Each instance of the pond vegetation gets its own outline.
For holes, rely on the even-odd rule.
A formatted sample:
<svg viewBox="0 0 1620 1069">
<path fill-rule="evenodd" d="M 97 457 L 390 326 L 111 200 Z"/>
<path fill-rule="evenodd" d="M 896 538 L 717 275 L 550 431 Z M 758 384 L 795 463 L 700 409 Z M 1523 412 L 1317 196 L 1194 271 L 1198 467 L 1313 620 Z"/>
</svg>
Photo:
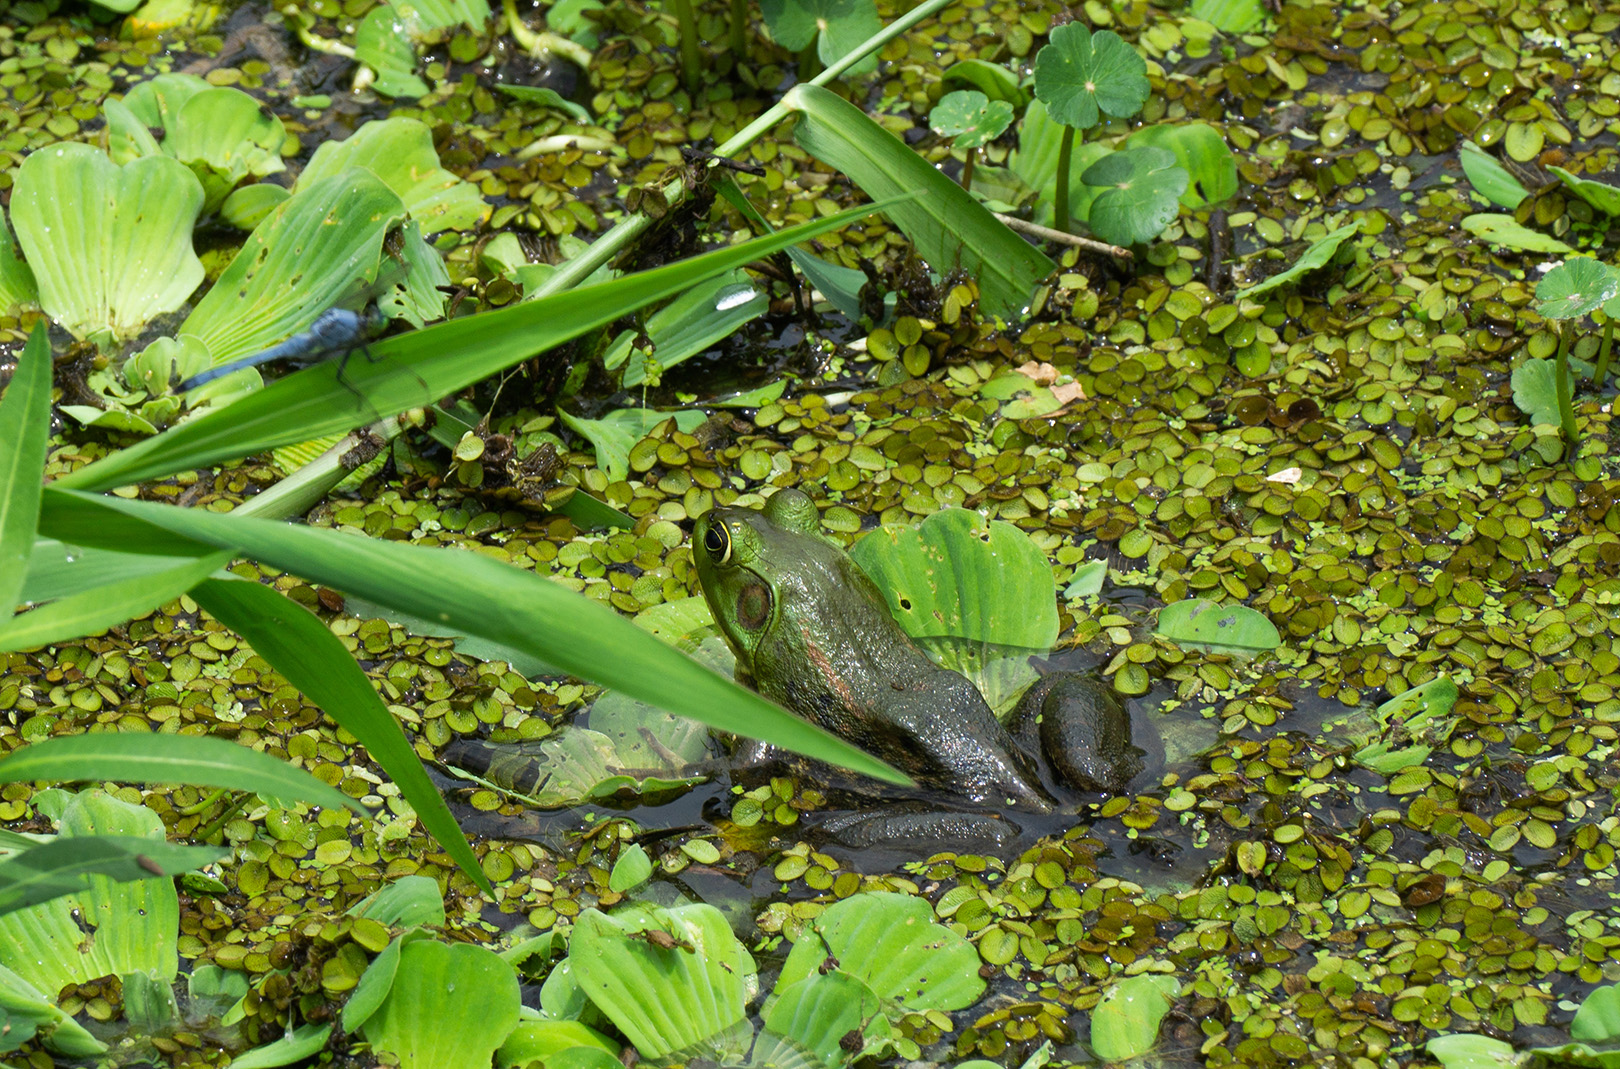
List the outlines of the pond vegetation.
<svg viewBox="0 0 1620 1069">
<path fill-rule="evenodd" d="M 837 1069 L 850 1063 L 1380 1065 L 1620 1064 L 1619 507 L 1610 428 L 1613 325 L 1620 316 L 1620 14 L 1555 1 L 1106 3 L 626 2 L 214 5 L 14 1 L 0 8 L 0 605 L 0 1064 L 619 1066 L 640 1060 Z M 995 850 L 929 840 L 850 848 L 831 831 L 902 774 L 741 687 L 698 588 L 692 525 L 713 506 L 753 507 L 794 487 L 878 585 L 903 629 L 1005 715 L 1037 672 L 1029 655 L 1094 673 L 1165 739 L 1162 769 L 1052 814 L 1005 814 L 1015 833 Z M 711 728 L 828 763 L 747 764 Z"/>
</svg>

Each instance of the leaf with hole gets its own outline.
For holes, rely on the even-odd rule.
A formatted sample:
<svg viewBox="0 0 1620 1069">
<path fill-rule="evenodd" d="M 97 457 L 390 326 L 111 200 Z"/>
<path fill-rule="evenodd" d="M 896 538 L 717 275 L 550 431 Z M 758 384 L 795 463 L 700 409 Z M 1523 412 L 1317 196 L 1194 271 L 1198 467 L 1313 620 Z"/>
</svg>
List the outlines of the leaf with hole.
<svg viewBox="0 0 1620 1069">
<path fill-rule="evenodd" d="M 1045 554 L 1020 529 L 1002 521 L 989 521 L 970 509 L 945 509 L 930 516 L 917 526 L 885 525 L 862 538 L 851 550 L 851 556 L 882 592 L 894 617 L 941 665 L 966 674 L 998 713 L 1009 710 L 1020 692 L 1035 679 L 1029 656 L 1048 652 L 1058 635 L 1055 581 Z"/>
<path fill-rule="evenodd" d="M 959 90 L 944 95 L 929 114 L 929 125 L 940 135 L 954 138 L 954 145 L 959 148 L 972 149 L 983 146 L 1001 135 L 1011 123 L 1013 116 L 1012 104 L 1000 100 L 992 101 L 984 93 L 973 90 Z"/>
</svg>

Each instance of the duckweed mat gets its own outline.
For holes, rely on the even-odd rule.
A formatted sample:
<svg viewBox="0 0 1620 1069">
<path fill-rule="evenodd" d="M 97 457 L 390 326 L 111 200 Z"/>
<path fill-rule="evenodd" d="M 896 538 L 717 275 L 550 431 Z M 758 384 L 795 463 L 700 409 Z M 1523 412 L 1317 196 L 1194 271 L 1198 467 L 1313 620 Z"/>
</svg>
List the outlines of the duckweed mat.
<svg viewBox="0 0 1620 1069">
<path fill-rule="evenodd" d="M 1108 589 L 1063 602 L 1064 641 L 1088 649 L 1136 700 L 1207 720 L 1217 740 L 1149 791 L 1084 808 L 1069 829 L 1010 859 L 947 854 L 877 872 L 799 842 L 799 815 L 824 803 L 811 785 L 784 779 L 679 808 L 690 829 L 645 844 L 663 878 L 727 905 L 746 940 L 769 955 L 829 902 L 872 887 L 919 895 L 977 947 L 992 994 L 968 1011 L 911 1015 L 902 1030 L 927 1061 L 988 1057 L 1014 1066 L 1048 1038 L 1069 1059 L 1107 982 L 1129 971 L 1168 972 L 1184 985 L 1161 1038 L 1162 1065 L 1429 1065 L 1421 1044 L 1439 1032 L 1478 1031 L 1526 1046 L 1558 1040 L 1583 995 L 1620 977 L 1616 725 L 1620 723 L 1620 512 L 1607 387 L 1575 395 L 1583 438 L 1573 449 L 1513 405 L 1511 369 L 1553 352 L 1556 331 L 1533 310 L 1540 257 L 1476 241 L 1459 223 L 1479 208 L 1457 163 L 1464 138 L 1488 147 L 1533 191 L 1516 212 L 1523 225 L 1609 256 L 1620 234 L 1543 168 L 1601 177 L 1613 172 L 1620 121 L 1620 12 L 1551 0 L 1283 4 L 1264 33 L 1216 39 L 1184 8 L 1090 0 L 1073 14 L 1117 31 L 1149 57 L 1148 121 L 1210 121 L 1237 153 L 1244 190 L 1225 212 L 1187 212 L 1129 268 L 1070 250 L 1027 321 L 1009 326 L 975 317 L 972 279 L 932 279 L 880 218 L 819 242 L 827 257 L 871 271 L 898 298 L 890 325 L 870 330 L 831 320 L 808 330 L 780 307 L 707 360 L 633 396 L 600 390 L 597 405 L 696 403 L 765 374 L 789 377 L 779 400 L 651 430 L 614 479 L 550 404 L 574 354 L 540 357 L 504 388 L 473 396 L 524 455 L 544 442 L 557 451 L 551 480 L 597 496 L 634 518 L 634 529 L 600 533 L 512 503 L 482 468 L 410 435 L 371 478 L 317 507 L 309 522 L 417 544 L 461 546 L 534 570 L 630 614 L 697 592 L 686 536 L 697 513 L 789 485 L 811 494 L 835 536 L 963 505 L 1018 525 L 1050 556 L 1060 591 L 1088 561 L 1107 562 Z M 231 1045 L 271 1039 L 292 1005 L 332 1012 L 368 960 L 345 908 L 390 878 L 420 872 L 442 883 L 459 938 L 493 941 L 522 920 L 543 929 L 621 899 L 606 877 L 640 814 L 605 811 L 545 843 L 482 837 L 475 847 L 499 896 L 484 902 L 361 752 L 235 637 L 186 600 L 80 644 L 0 657 L 0 749 L 81 730 L 208 732 L 288 758 L 378 809 L 373 820 L 248 805 L 193 789 L 118 790 L 158 811 L 170 837 L 227 843 L 236 859 L 181 897 L 181 958 L 246 972 L 255 985 L 242 1034 L 181 1033 L 140 1048 L 175 1065 L 227 1064 Z M 751 35 L 748 55 L 728 52 L 720 3 L 698 13 L 714 61 L 695 95 L 680 85 L 672 21 L 639 2 L 605 7 L 590 69 L 536 63 L 507 38 L 452 31 L 428 51 L 424 99 L 355 103 L 347 60 L 309 51 L 263 8 L 239 7 L 207 27 L 131 33 L 98 9 L 19 2 L 0 12 L 0 197 L 25 153 L 57 139 L 96 140 L 102 100 L 159 71 L 187 69 L 255 94 L 287 124 L 292 170 L 322 141 L 382 113 L 424 118 L 444 161 L 495 205 L 488 232 L 514 231 L 542 258 L 621 215 L 627 191 L 680 165 L 679 146 L 739 130 L 792 75 L 794 57 Z M 351 617 L 338 593 L 237 564 L 319 614 L 360 659 L 427 759 L 459 737 L 542 738 L 592 695 L 577 682 L 519 672 L 382 620 Z M 925 120 L 952 62 L 977 57 L 1025 68 L 1062 7 L 994 2 L 959 5 L 884 49 L 878 74 L 845 88 L 934 161 L 949 156 Z M 1379 700 L 1444 676 L 1459 695 L 1425 762 L 1381 773 L 1358 765 L 1344 734 Z M 1152 637 L 1152 609 L 1193 596 L 1256 608 L 1283 633 L 1277 654 L 1241 664 Z M 779 136 L 756 143 L 742 187 L 778 226 L 857 200 L 850 187 Z M 265 459 L 125 491 L 196 508 L 227 509 L 281 477 Z M 1360 226 L 1329 266 L 1255 300 L 1240 296 L 1335 226 Z M 511 300 L 469 239 L 445 251 L 466 310 Z M 527 827 L 533 817 L 498 793 L 451 782 L 472 826 Z M 122 444 L 63 420 L 48 463 L 60 475 Z M 593 123 L 494 92 L 495 81 L 551 84 L 589 109 Z M 116 1018 L 121 995 L 111 980 L 64 992 L 62 1007 L 92 1021 Z M 45 831 L 28 784 L 0 786 L 0 823 Z M 685 254 L 701 237 L 674 224 L 639 249 L 641 267 Z M 60 402 L 75 405 L 101 357 L 80 354 L 59 363 Z M 309 3 L 319 33 L 338 34 L 371 4 Z M 606 136 L 616 150 L 520 152 L 544 137 Z M 744 225 L 723 205 L 706 209 L 710 242 Z M 15 341 L 32 320 L 0 322 Z"/>
</svg>

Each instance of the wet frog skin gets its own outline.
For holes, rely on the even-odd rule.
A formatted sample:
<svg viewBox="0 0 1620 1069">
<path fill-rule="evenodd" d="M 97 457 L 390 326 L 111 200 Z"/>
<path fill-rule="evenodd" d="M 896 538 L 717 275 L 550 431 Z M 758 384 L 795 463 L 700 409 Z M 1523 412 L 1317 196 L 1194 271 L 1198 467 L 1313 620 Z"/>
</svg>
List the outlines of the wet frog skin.
<svg viewBox="0 0 1620 1069">
<path fill-rule="evenodd" d="M 920 783 L 987 805 L 1007 804 L 1026 811 L 1048 812 L 1056 805 L 1026 753 L 1026 747 L 1061 751 L 1053 766 L 1077 789 L 1119 791 L 1153 756 L 1132 744 L 1131 720 L 1110 690 L 1086 678 L 1064 673 L 1046 677 L 1022 700 L 1012 722 L 1027 746 L 1021 748 L 966 677 L 936 665 L 911 640 L 890 613 L 881 592 L 838 544 L 820 534 L 818 515 L 812 501 L 798 490 L 781 490 L 760 509 L 719 506 L 697 520 L 692 551 L 704 597 L 738 659 L 737 675 L 765 696 L 904 771 Z"/>
</svg>

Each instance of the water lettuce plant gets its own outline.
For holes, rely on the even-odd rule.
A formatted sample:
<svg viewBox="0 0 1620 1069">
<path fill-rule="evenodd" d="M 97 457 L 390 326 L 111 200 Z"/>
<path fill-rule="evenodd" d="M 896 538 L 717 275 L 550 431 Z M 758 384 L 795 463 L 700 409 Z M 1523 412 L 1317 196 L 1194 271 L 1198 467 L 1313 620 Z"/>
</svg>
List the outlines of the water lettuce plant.
<svg viewBox="0 0 1620 1069">
<path fill-rule="evenodd" d="M 185 164 L 164 155 L 144 156 L 119 166 L 101 150 L 80 143 L 63 143 L 31 153 L 17 169 L 10 207 L 18 244 L 32 269 L 42 310 L 77 338 L 108 347 L 132 338 L 152 319 L 176 311 L 203 280 L 205 268 L 192 250 L 191 233 L 203 208 L 204 192 L 194 173 Z"/>
<path fill-rule="evenodd" d="M 1512 377 L 1515 403 L 1536 422 L 1557 422 L 1567 446 L 1573 447 L 1578 441 L 1579 429 L 1575 419 L 1570 351 L 1574 341 L 1574 321 L 1602 310 L 1604 317 L 1602 341 L 1595 367 L 1587 366 L 1593 382 L 1601 387 L 1607 378 L 1616 317 L 1620 319 L 1620 270 L 1591 257 L 1570 257 L 1547 273 L 1536 287 L 1536 311 L 1544 317 L 1558 322 L 1558 344 L 1551 361 L 1532 357 L 1515 368 Z"/>
<path fill-rule="evenodd" d="M 189 166 L 204 189 L 204 213 L 219 211 L 229 195 L 247 178 L 264 178 L 285 169 L 280 153 L 288 136 L 282 121 L 250 95 L 231 87 L 214 87 L 198 76 L 171 72 L 134 85 L 121 101 L 108 101 L 104 106 L 107 123 L 107 148 L 110 159 L 119 164 L 161 153 Z"/>
<path fill-rule="evenodd" d="M 165 75 L 134 87 L 122 102 L 108 102 L 109 154 L 76 142 L 32 152 L 18 170 L 11 209 L 20 247 L 37 270 L 42 310 L 80 339 L 114 351 L 157 318 L 178 310 L 203 280 L 203 266 L 192 250 L 191 229 L 212 205 L 239 221 L 255 215 L 255 228 L 219 279 L 170 337 L 88 376 L 85 383 L 101 405 L 65 405 L 63 411 L 87 424 L 149 434 L 176 418 L 184 401 L 172 393 L 171 382 L 267 347 L 305 329 L 349 288 L 374 281 L 383 268 L 385 244 L 395 245 L 410 271 L 379 303 L 385 314 L 418 325 L 441 315 L 448 274 L 423 234 L 476 226 L 489 212 L 475 188 L 439 166 L 427 126 L 414 119 L 369 122 L 344 142 L 323 144 L 290 191 L 263 183 L 230 189 L 242 179 L 280 169 L 281 125 L 262 116 L 255 100 L 238 91 L 212 88 L 192 76 Z M 257 371 L 220 380 L 187 400 L 222 403 L 259 384 Z M 154 121 L 165 124 L 161 147 L 146 129 Z M 237 199 L 250 190 L 254 192 L 251 213 Z"/>
<path fill-rule="evenodd" d="M 800 67 L 808 74 L 814 74 L 824 66 L 830 65 L 856 50 L 883 27 L 873 0 L 761 0 L 760 8 L 771 37 L 777 44 L 799 54 Z M 869 73 L 876 69 L 876 55 L 867 55 L 849 67 L 846 72 L 853 75 Z"/>
<path fill-rule="evenodd" d="M 989 521 L 971 509 L 945 509 L 926 517 L 920 525 L 885 525 L 857 540 L 850 554 L 883 593 L 895 618 L 941 665 L 967 675 L 999 715 L 1008 715 L 1022 691 L 1037 677 L 1028 657 L 1049 652 L 1059 633 L 1055 585 L 1046 555 L 1020 529 L 1001 521 Z"/>
<path fill-rule="evenodd" d="M 908 1013 L 957 1010 L 974 1003 L 984 992 L 976 950 L 964 937 L 933 921 L 929 905 L 908 895 L 866 891 L 829 906 L 803 928 L 760 1014 L 765 1028 L 756 1041 L 744 1017 L 757 989 L 754 962 L 717 909 L 702 903 L 663 907 L 638 902 L 606 914 L 592 909 L 582 914 L 571 935 L 568 958 L 551 970 L 540 998 L 547 1016 L 568 1021 L 598 1012 L 646 1057 L 704 1055 L 734 1059 L 753 1046 L 756 1059 L 769 1063 L 763 1052 L 807 1051 L 831 1069 L 849 1064 L 858 1054 L 879 1054 L 899 1044 L 898 1021 Z M 595 1033 L 583 1033 L 579 1045 L 602 1046 Z M 861 1037 L 858 1044 L 846 1040 L 850 1032 Z"/>
<path fill-rule="evenodd" d="M 35 796 L 37 806 L 57 819 L 59 835 L 42 843 L 12 834 L 0 841 L 0 854 L 11 854 L 0 863 L 0 1017 L 15 1027 L 0 1029 L 0 1052 L 11 1050 L 37 1032 L 48 1046 L 70 1057 L 88 1057 L 107 1049 L 53 1005 L 55 996 L 65 985 L 85 983 L 108 974 L 121 977 L 134 990 L 136 973 L 158 984 L 172 983 L 178 971 L 179 904 L 171 874 L 219 859 L 226 851 L 204 847 L 177 847 L 164 843 L 163 824 L 155 812 L 94 790 L 77 795 L 54 789 Z M 51 896 L 34 902 L 42 888 Z"/>
</svg>

